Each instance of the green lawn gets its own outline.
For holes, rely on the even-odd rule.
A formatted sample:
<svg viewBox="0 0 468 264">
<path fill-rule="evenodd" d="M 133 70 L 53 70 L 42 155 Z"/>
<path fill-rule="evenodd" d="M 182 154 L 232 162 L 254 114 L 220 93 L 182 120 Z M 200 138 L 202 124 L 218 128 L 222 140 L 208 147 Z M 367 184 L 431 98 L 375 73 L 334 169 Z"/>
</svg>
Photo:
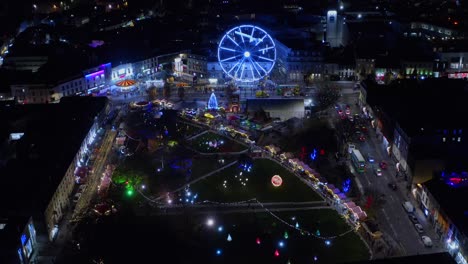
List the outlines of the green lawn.
<svg viewBox="0 0 468 264">
<path fill-rule="evenodd" d="M 84 257 L 82 261 L 67 261 L 67 263 L 84 263 L 91 256 L 100 256 L 108 263 L 146 263 L 148 259 L 155 258 L 161 263 L 208 263 L 237 264 L 241 263 L 284 264 L 289 263 L 300 264 L 354 262 L 369 259 L 369 254 L 365 245 L 354 232 L 330 240 L 330 245 L 325 245 L 325 240 L 311 236 L 303 235 L 295 229 L 286 225 L 268 213 L 208 214 L 192 214 L 188 211 L 180 215 L 160 216 L 146 216 L 136 217 L 126 214 L 118 216 L 118 221 L 113 218 L 103 218 L 104 222 L 91 225 L 87 228 L 81 228 L 84 239 L 82 253 Z M 336 236 L 351 229 L 333 210 L 311 210 L 282 213 L 276 214 L 283 220 L 294 225 L 297 220 L 301 228 L 310 232 L 320 230 L 321 236 Z M 212 227 L 206 224 L 209 218 L 213 219 Z M 148 243 L 145 237 L 151 237 L 154 243 Z M 280 256 L 273 256 L 277 249 Z M 283 247 L 279 246 L 279 241 L 283 241 Z M 120 231 L 119 236 L 115 235 L 116 230 Z M 226 241 L 229 234 L 232 241 Z M 128 254 L 128 252 L 140 252 L 137 254 Z M 75 251 L 72 260 L 77 258 Z M 287 240 L 283 235 L 288 232 Z M 257 237 L 261 243 L 257 245 Z M 215 254 L 219 249 L 220 255 Z"/>
<path fill-rule="evenodd" d="M 255 198 L 263 202 L 287 202 L 318 201 L 323 199 L 313 190 L 302 182 L 290 172 L 278 164 L 268 159 L 255 159 L 253 165 L 251 172 L 242 172 L 242 178 L 238 175 L 242 171 L 237 164 L 219 172 L 192 185 L 191 188 L 194 192 L 198 193 L 201 200 L 207 200 L 225 202 L 231 202 L 245 200 Z M 271 177 L 274 175 L 280 175 L 283 180 L 283 184 L 279 187 L 274 187 L 271 183 Z M 241 185 L 240 177 L 246 185 Z M 227 188 L 223 186 L 225 180 Z M 234 178 L 236 174 L 239 178 Z"/>
<path fill-rule="evenodd" d="M 245 150 L 247 147 L 240 144 L 223 136 L 210 132 L 209 132 L 195 138 L 191 142 L 191 146 L 196 150 L 203 153 L 212 153 L 233 152 L 237 152 Z M 208 142 L 216 142 L 216 146 L 210 146 Z"/>
<path fill-rule="evenodd" d="M 187 138 L 193 136 L 194 136 L 206 130 L 205 128 L 197 127 L 199 126 L 191 125 L 186 123 L 178 122 L 177 125 L 177 132 L 183 135 Z"/>
<path fill-rule="evenodd" d="M 224 158 L 224 164 L 219 163 L 215 157 L 194 156 L 193 154 L 187 155 L 187 153 L 193 152 L 189 150 L 185 150 L 186 152 L 185 157 L 179 156 L 175 153 L 166 153 L 164 156 L 164 168 L 162 168 L 160 155 L 154 154 L 138 154 L 132 157 L 128 157 L 121 166 L 135 172 L 143 177 L 143 181 L 142 183 L 148 186 L 147 192 L 157 195 L 176 189 L 183 185 L 200 177 L 218 168 L 222 167 L 235 160 L 235 158 L 231 157 Z M 191 169 L 191 173 L 187 170 Z"/>
</svg>

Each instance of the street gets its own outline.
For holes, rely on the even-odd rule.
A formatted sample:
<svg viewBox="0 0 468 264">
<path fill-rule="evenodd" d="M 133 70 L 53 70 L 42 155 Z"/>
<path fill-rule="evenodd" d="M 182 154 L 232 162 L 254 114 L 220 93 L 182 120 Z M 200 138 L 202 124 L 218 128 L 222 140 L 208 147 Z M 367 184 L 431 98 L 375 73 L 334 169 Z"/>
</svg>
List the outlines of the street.
<svg viewBox="0 0 468 264">
<path fill-rule="evenodd" d="M 367 125 L 368 131 L 364 142 L 357 140 L 352 141 L 360 151 L 366 160 L 366 171 L 361 174 L 356 172 L 350 160 L 346 160 L 346 165 L 356 177 L 356 181 L 361 193 L 370 190 L 382 197 L 383 205 L 376 211 L 376 216 L 379 228 L 387 238 L 390 245 L 399 248 L 402 255 L 411 255 L 441 252 L 445 250 L 436 236 L 420 209 L 412 202 L 416 210 L 415 214 L 421 224 L 424 228 L 424 234 L 430 237 L 434 245 L 432 248 L 425 247 L 413 224 L 410 220 L 402 205 L 403 201 L 410 201 L 407 185 L 402 176 L 396 177 L 397 173 L 395 163 L 381 142 L 381 137 L 378 139 L 375 131 L 368 121 Z M 359 96 L 359 91 L 353 91 L 348 87 L 341 86 L 342 90 L 342 95 L 337 104 L 344 105 L 349 105 L 351 110 L 351 115 L 358 114 L 362 112 L 356 104 Z M 339 136 L 344 131 L 339 131 L 340 126 L 338 122 L 342 121 L 338 115 L 336 110 L 332 108 L 328 116 L 330 123 L 337 127 Z M 382 160 L 388 164 L 387 168 L 382 170 L 382 176 L 377 176 L 374 171 Z M 395 191 L 387 185 L 394 182 L 398 187 Z M 366 159 L 370 154 L 375 160 L 372 164 Z"/>
</svg>

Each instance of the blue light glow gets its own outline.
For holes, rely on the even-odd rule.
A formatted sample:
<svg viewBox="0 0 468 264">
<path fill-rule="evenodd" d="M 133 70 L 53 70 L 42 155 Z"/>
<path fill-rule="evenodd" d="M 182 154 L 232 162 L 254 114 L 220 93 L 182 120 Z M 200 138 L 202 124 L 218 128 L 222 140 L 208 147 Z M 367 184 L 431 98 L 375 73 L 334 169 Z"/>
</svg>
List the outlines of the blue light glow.
<svg viewBox="0 0 468 264">
<path fill-rule="evenodd" d="M 219 226 L 218 228 L 218 232 L 222 232 L 223 230 L 223 226 Z"/>
<path fill-rule="evenodd" d="M 317 150 L 315 149 L 312 150 L 314 151 L 310 154 L 310 158 L 313 160 L 316 160 L 317 154 Z"/>
<path fill-rule="evenodd" d="M 326 240 L 325 243 L 326 246 L 330 246 L 331 245 L 331 241 L 330 240 Z"/>
<path fill-rule="evenodd" d="M 104 70 L 102 70 L 89 74 L 85 75 L 85 79 L 86 78 L 97 76 L 103 74 L 104 74 Z"/>
<path fill-rule="evenodd" d="M 222 254 L 222 250 L 221 249 L 217 249 L 216 251 L 216 255 L 219 256 Z"/>
<path fill-rule="evenodd" d="M 349 192 L 351 184 L 351 180 L 349 178 L 344 181 L 346 182 L 343 182 L 343 187 L 342 185 L 343 193 L 345 193 Z"/>
<path fill-rule="evenodd" d="M 241 25 L 228 30 L 219 42 L 218 51 L 218 60 L 222 69 L 226 75 L 238 81 L 245 82 L 251 82 L 260 80 L 269 74 L 275 65 L 276 59 L 276 47 L 275 42 L 268 33 L 259 27 L 251 25 Z"/>
<path fill-rule="evenodd" d="M 285 246 L 285 243 L 282 241 L 279 241 L 278 245 L 281 249 L 282 248 Z"/>
<path fill-rule="evenodd" d="M 217 110 L 218 108 L 218 104 L 217 99 L 214 93 L 212 93 L 209 99 L 208 104 L 208 109 L 211 110 Z"/>
<path fill-rule="evenodd" d="M 21 238 L 21 242 L 24 247 L 24 245 L 25 243 L 27 238 L 25 234 L 22 234 Z"/>
</svg>

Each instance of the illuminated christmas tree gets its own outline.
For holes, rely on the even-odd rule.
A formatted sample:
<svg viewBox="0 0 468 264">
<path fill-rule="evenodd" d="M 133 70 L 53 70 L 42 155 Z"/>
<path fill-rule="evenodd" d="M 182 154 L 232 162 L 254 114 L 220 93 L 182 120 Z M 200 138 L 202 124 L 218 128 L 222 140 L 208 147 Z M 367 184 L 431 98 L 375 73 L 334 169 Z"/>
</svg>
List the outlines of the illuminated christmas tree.
<svg viewBox="0 0 468 264">
<path fill-rule="evenodd" d="M 214 93 L 212 93 L 209 99 L 208 104 L 208 109 L 211 110 L 217 110 L 218 108 L 218 104 L 217 99 Z"/>
</svg>

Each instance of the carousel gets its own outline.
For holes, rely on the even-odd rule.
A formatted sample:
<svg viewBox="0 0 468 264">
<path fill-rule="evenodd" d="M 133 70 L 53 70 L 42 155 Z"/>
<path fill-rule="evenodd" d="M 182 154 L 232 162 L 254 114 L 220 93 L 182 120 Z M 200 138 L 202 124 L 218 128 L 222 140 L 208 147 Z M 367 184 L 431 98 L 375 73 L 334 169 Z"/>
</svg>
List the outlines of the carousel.
<svg viewBox="0 0 468 264">
<path fill-rule="evenodd" d="M 136 88 L 137 81 L 129 79 L 127 79 L 115 83 L 116 88 L 120 91 L 118 92 L 129 92 L 135 90 Z"/>
</svg>

